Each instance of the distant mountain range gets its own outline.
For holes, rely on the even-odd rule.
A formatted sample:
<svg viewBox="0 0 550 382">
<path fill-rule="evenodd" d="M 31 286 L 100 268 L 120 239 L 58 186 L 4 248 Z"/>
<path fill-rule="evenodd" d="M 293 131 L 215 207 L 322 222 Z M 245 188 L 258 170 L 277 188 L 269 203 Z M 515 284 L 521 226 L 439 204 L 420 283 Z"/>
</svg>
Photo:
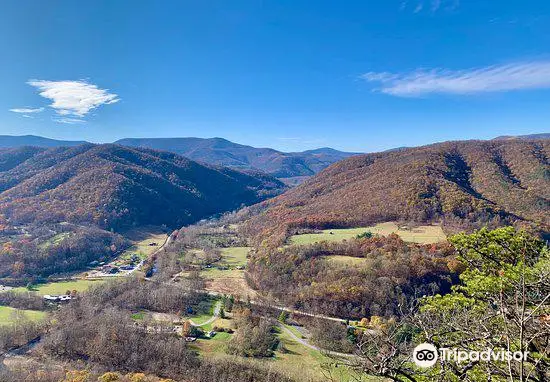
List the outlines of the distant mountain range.
<svg viewBox="0 0 550 382">
<path fill-rule="evenodd" d="M 144 148 L 171 152 L 205 164 L 228 167 L 245 171 L 259 170 L 282 180 L 286 183 L 292 185 L 298 184 L 334 163 L 361 153 L 342 152 L 331 148 L 322 148 L 300 152 L 283 152 L 269 148 L 258 148 L 240 144 L 221 138 L 199 138 L 189 137 L 187 138 L 128 138 L 117 140 L 114 144 L 131 147 Z M 84 141 L 67 141 L 50 139 L 33 135 L 19 136 L 0 135 L 0 148 L 9 148 L 26 146 L 47 147 L 71 147 L 89 143 Z M 518 136 L 500 136 L 492 140 L 515 140 L 550 139 L 550 133 L 537 134 Z M 406 150 L 406 146 L 385 151 L 390 152 Z"/>
<path fill-rule="evenodd" d="M 234 143 L 222 138 L 211 138 L 207 139 L 199 138 L 129 138 L 115 141 L 116 144 L 134 147 L 143 147 L 173 152 L 204 163 L 226 166 L 243 169 L 257 169 L 279 178 L 287 178 L 314 175 L 331 164 L 356 154 L 338 151 L 330 148 L 323 148 L 301 152 L 285 153 L 269 148 L 258 148 Z"/>
<path fill-rule="evenodd" d="M 71 147 L 44 148 L 27 146 L 0 150 L 0 213 L 8 218 L 12 224 L 25 223 L 44 223 L 68 221 L 79 224 L 92 224 L 107 229 L 119 230 L 130 227 L 151 224 L 157 225 L 164 224 L 176 228 L 215 214 L 232 210 L 277 195 L 286 189 L 285 185 L 277 179 L 260 172 L 246 174 L 235 170 L 204 165 L 173 153 L 110 144 L 100 145 L 85 144 Z"/>
<path fill-rule="evenodd" d="M 85 141 L 72 141 L 58 140 L 41 137 L 32 135 L 16 136 L 4 135 L 0 135 L 0 148 L 12 148 L 17 147 L 28 146 L 45 147 L 76 146 L 89 143 Z"/>
<path fill-rule="evenodd" d="M 450 229 L 458 229 L 517 224 L 533 227 L 542 232 L 550 233 L 550 139 L 512 139 L 506 140 L 448 142 L 401 150 L 361 155 L 345 159 L 329 167 L 300 185 L 265 203 L 268 210 L 251 219 L 249 226 L 258 238 L 272 237 L 275 245 L 280 245 L 288 233 L 300 228 L 319 228 L 352 227 L 393 220 L 422 222 L 431 221 L 441 222 Z"/>
<path fill-rule="evenodd" d="M 194 138 L 129 138 L 118 140 L 115 144 L 132 147 L 146 148 L 171 152 L 178 154 L 199 162 L 245 170 L 259 170 L 278 178 L 302 178 L 312 176 L 333 163 L 358 153 L 343 152 L 329 148 L 323 148 L 301 152 L 286 153 L 269 148 L 257 148 L 239 144 L 220 138 Z M 48 147 L 75 146 L 88 143 L 83 141 L 61 141 L 30 135 L 25 136 L 0 136 L 0 147 L 9 148 L 27 146 Z"/>
</svg>

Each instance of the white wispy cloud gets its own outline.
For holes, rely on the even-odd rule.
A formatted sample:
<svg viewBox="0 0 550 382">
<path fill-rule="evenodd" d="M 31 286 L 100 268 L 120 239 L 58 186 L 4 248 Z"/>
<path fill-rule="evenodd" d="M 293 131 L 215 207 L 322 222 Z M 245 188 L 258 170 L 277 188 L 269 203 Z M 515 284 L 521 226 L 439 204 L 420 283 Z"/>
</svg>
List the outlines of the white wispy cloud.
<svg viewBox="0 0 550 382">
<path fill-rule="evenodd" d="M 45 109 L 42 107 L 38 108 L 17 108 L 9 109 L 9 111 L 16 113 L 25 114 L 34 113 L 38 113 L 43 111 Z"/>
<path fill-rule="evenodd" d="M 431 8 L 432 12 L 436 12 L 441 6 L 441 0 L 432 0 L 431 4 Z"/>
<path fill-rule="evenodd" d="M 445 11 L 453 11 L 457 9 L 460 5 L 460 0 L 423 0 L 413 1 L 403 0 L 400 5 L 400 10 L 403 11 L 407 9 L 410 4 L 414 13 L 418 13 L 424 10 L 429 8 L 432 13 L 436 13 L 437 11 L 441 9 Z"/>
<path fill-rule="evenodd" d="M 367 72 L 360 77 L 369 82 L 375 82 L 381 85 L 377 90 L 383 93 L 395 96 L 412 97 L 433 94 L 468 94 L 510 91 L 528 89 L 537 89 L 550 88 L 550 61 L 534 61 L 492 66 L 463 70 L 433 69 L 429 70 L 421 69 L 408 73 L 397 74 L 386 72 Z"/>
<path fill-rule="evenodd" d="M 53 118 L 53 121 L 66 124 L 79 124 L 86 123 L 86 121 L 82 119 L 76 118 L 61 117 L 59 118 Z"/>
<path fill-rule="evenodd" d="M 49 105 L 56 110 L 56 113 L 63 116 L 70 116 L 83 117 L 92 110 L 97 108 L 102 105 L 115 103 L 119 101 L 118 95 L 110 92 L 106 89 L 102 89 L 95 85 L 83 80 L 73 81 L 69 80 L 61 81 L 38 80 L 34 79 L 26 82 L 39 90 L 41 96 L 54 102 Z"/>
</svg>

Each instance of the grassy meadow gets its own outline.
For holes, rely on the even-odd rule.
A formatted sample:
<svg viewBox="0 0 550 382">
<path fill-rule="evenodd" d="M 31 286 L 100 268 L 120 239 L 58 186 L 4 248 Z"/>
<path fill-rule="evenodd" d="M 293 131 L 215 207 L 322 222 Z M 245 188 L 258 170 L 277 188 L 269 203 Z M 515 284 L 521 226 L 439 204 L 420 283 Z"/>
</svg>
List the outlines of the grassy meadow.
<svg viewBox="0 0 550 382">
<path fill-rule="evenodd" d="M 44 319 L 48 313 L 42 311 L 28 310 L 21 310 L 6 306 L 0 306 L 0 326 L 9 325 L 13 323 L 15 318 L 20 314 L 24 316 L 27 319 L 33 321 L 38 321 Z"/>
<path fill-rule="evenodd" d="M 323 259 L 329 263 L 333 265 L 348 266 L 360 266 L 366 263 L 367 259 L 363 258 L 350 256 L 340 255 L 332 255 L 328 256 L 324 256 Z"/>
<path fill-rule="evenodd" d="M 96 285 L 102 282 L 101 280 L 91 280 L 79 279 L 77 280 L 64 281 L 54 282 L 49 282 L 49 283 L 33 285 L 30 291 L 36 292 L 40 295 L 55 295 L 64 294 L 68 291 L 76 290 L 78 292 L 84 292 L 89 289 L 92 285 Z M 13 291 L 20 292 L 25 292 L 29 290 L 24 287 L 13 288 Z"/>
<path fill-rule="evenodd" d="M 404 241 L 425 244 L 429 244 L 447 240 L 446 236 L 440 226 L 434 225 L 419 226 L 410 228 L 399 227 L 395 222 L 386 222 L 372 226 L 341 229 L 328 229 L 318 233 L 294 235 L 289 240 L 290 244 L 304 245 L 311 244 L 323 241 L 337 242 L 354 238 L 358 235 L 366 232 L 386 236 L 392 233 L 399 235 Z"/>
<path fill-rule="evenodd" d="M 221 248 L 222 255 L 222 259 L 219 264 L 230 267 L 241 266 L 246 266 L 247 262 L 247 256 L 250 250 L 250 247 L 231 247 L 227 248 Z"/>
</svg>

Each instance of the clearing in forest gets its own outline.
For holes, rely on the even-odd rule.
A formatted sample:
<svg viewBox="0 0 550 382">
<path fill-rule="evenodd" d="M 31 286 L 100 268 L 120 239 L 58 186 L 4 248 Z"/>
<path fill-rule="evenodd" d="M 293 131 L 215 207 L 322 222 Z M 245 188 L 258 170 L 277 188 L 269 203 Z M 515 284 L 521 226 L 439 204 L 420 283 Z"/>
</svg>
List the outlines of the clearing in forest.
<svg viewBox="0 0 550 382">
<path fill-rule="evenodd" d="M 341 229 L 329 229 L 323 230 L 317 233 L 301 234 L 292 236 L 289 240 L 290 244 L 305 245 L 325 241 L 335 242 L 354 238 L 361 234 L 368 232 L 375 234 L 386 236 L 392 233 L 399 235 L 404 241 L 425 244 L 437 243 L 446 240 L 446 236 L 440 225 L 429 225 L 410 227 L 399 226 L 394 222 L 385 222 L 373 226 Z"/>
</svg>

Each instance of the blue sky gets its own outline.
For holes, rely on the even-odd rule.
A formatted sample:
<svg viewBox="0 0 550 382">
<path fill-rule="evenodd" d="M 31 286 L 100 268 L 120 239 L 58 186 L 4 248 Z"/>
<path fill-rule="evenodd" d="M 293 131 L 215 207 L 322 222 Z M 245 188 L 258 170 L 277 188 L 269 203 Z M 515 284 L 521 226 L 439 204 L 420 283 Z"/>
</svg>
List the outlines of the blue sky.
<svg viewBox="0 0 550 382">
<path fill-rule="evenodd" d="M 0 134 L 33 134 L 62 139 L 83 139 L 95 142 L 106 142 L 125 137 L 219 136 L 241 143 L 292 151 L 324 146 L 356 151 L 373 151 L 400 146 L 411 146 L 452 139 L 490 138 L 506 134 L 524 134 L 550 131 L 550 2 L 545 0 L 521 1 L 472 0 L 254 1 L 45 1 L 5 0 L 0 3 Z"/>
</svg>

